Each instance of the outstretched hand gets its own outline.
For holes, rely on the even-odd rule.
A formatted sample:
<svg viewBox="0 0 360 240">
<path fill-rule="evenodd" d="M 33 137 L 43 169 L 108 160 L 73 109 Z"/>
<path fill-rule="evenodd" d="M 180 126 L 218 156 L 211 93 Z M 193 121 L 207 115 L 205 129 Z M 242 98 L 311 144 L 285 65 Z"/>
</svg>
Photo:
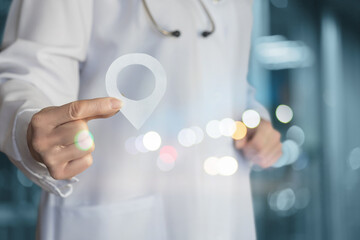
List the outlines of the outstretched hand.
<svg viewBox="0 0 360 240">
<path fill-rule="evenodd" d="M 107 118 L 112 116 L 120 110 L 121 106 L 121 101 L 114 98 L 97 98 L 99 99 L 83 100 L 72 102 L 62 106 L 44 108 L 33 116 L 29 124 L 27 134 L 27 141 L 30 152 L 34 159 L 44 164 L 48 169 L 51 176 L 55 179 L 68 179 L 82 172 L 86 169 L 91 166 L 93 161 L 91 153 L 95 148 L 92 137 L 88 130 L 87 122 L 92 119 L 101 118 Z"/>
<path fill-rule="evenodd" d="M 247 159 L 264 168 L 270 167 L 281 157 L 282 153 L 282 145 L 280 141 L 281 136 L 279 132 L 273 128 L 271 123 L 268 121 L 262 120 L 259 125 L 259 126 L 253 129 L 248 129 L 246 137 L 240 140 L 235 140 L 235 147 L 243 152 L 244 155 Z"/>
</svg>

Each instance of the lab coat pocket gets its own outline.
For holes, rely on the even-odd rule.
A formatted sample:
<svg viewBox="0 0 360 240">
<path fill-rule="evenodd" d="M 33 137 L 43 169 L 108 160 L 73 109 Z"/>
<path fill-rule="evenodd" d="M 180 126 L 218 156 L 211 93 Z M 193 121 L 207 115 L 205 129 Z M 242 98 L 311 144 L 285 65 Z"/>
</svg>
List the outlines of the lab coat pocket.
<svg viewBox="0 0 360 240">
<path fill-rule="evenodd" d="M 73 207 L 57 207 L 58 217 L 55 228 L 57 230 L 53 239 L 64 240 L 78 239 L 95 240 L 103 239 L 110 240 L 159 240 L 166 239 L 166 229 L 162 202 L 160 197 L 156 196 L 145 197 L 122 201 L 119 204 Z"/>
</svg>

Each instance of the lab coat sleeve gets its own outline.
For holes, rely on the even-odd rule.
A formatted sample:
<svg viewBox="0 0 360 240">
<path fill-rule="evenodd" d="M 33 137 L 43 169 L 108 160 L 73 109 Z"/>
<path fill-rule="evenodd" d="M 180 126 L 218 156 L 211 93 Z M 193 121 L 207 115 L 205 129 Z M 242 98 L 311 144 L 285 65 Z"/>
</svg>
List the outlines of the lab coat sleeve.
<svg viewBox="0 0 360 240">
<path fill-rule="evenodd" d="M 78 179 L 62 180 L 56 180 L 51 177 L 46 167 L 33 159 L 28 149 L 26 138 L 28 125 L 34 113 L 47 106 L 60 105 L 77 100 L 79 85 L 79 63 L 85 60 L 92 24 L 92 0 L 14 0 L 11 6 L 6 26 L 0 58 L 0 151 L 4 152 L 9 158 L 26 176 L 45 190 L 63 197 L 70 195 L 72 191 L 72 185 Z"/>
<path fill-rule="evenodd" d="M 257 101 L 255 96 L 256 92 L 254 87 L 247 83 L 247 109 L 252 109 L 258 112 L 261 118 L 263 119 L 271 122 L 271 118 L 269 113 L 265 107 L 259 102 Z"/>
</svg>

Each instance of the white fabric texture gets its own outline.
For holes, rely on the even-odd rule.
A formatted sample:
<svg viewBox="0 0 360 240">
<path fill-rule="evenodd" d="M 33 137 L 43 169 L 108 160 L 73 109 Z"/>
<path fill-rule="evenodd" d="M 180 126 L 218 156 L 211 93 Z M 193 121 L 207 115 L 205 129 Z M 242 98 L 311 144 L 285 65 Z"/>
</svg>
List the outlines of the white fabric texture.
<svg viewBox="0 0 360 240">
<path fill-rule="evenodd" d="M 227 137 L 215 139 L 205 137 L 202 143 L 188 148 L 178 145 L 177 134 L 182 128 L 196 126 L 204 128 L 210 120 L 229 117 L 238 119 L 246 108 L 256 109 L 264 119 L 269 119 L 268 113 L 255 99 L 254 92 L 246 80 L 248 65 L 252 19 L 252 0 L 225 0 L 218 4 L 204 1 L 216 23 L 216 32 L 207 38 L 201 37 L 200 32 L 210 27 L 209 22 L 197 0 L 148 0 L 149 7 L 157 22 L 167 29 L 181 29 L 181 38 L 171 38 L 160 35 L 151 24 L 140 0 L 129 1 L 125 0 L 14 0 L 9 15 L 0 60 L 0 148 L 21 171 L 44 190 L 39 211 L 38 239 L 134 239 L 209 240 L 256 239 L 249 178 L 250 165 L 233 147 L 232 139 Z M 27 126 L 33 114 L 46 106 L 59 105 L 80 99 L 88 99 L 106 96 L 105 83 L 105 74 L 111 62 L 121 55 L 134 52 L 146 53 L 158 59 L 164 67 L 168 77 L 168 86 L 164 97 L 144 126 L 138 131 L 120 113 L 110 119 L 89 121 L 89 129 L 93 134 L 96 147 L 93 166 L 71 180 L 58 181 L 51 177 L 45 166 L 32 159 L 26 144 Z M 161 135 L 163 144 L 174 146 L 178 152 L 175 168 L 167 173 L 157 167 L 158 151 L 132 154 L 127 151 L 125 146 L 128 139 L 148 132 L 155 131 Z M 210 156 L 231 156 L 237 159 L 239 167 L 236 173 L 229 177 L 207 175 L 203 169 L 203 161 Z M 132 79 L 147 78 L 138 72 L 127 72 L 123 77 L 130 80 L 128 86 L 135 93 L 140 89 L 149 87 L 146 82 L 139 86 L 131 86 Z"/>
</svg>

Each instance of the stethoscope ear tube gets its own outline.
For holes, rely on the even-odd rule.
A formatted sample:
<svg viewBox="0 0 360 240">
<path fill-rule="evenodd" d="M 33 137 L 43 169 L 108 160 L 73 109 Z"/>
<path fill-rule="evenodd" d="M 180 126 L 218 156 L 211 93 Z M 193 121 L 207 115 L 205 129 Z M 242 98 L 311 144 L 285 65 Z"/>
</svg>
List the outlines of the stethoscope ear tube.
<svg viewBox="0 0 360 240">
<path fill-rule="evenodd" d="M 210 31 L 204 31 L 203 30 L 202 35 L 205 39 L 207 37 L 215 32 L 215 23 L 210 13 L 205 5 L 202 0 L 199 0 L 199 2 L 201 5 L 209 20 L 211 24 L 211 28 Z"/>
<path fill-rule="evenodd" d="M 177 37 L 177 38 L 181 36 L 181 32 L 178 30 L 170 31 L 165 29 L 158 24 L 151 13 L 151 12 L 146 1 L 147 0 L 142 0 L 145 10 L 150 20 L 157 30 L 159 32 L 163 35 L 165 36 L 172 37 Z M 215 23 L 211 15 L 202 0 L 198 0 L 203 9 L 207 16 L 211 24 L 211 29 L 208 31 L 205 30 L 200 34 L 205 38 L 214 33 L 215 31 Z"/>
</svg>

